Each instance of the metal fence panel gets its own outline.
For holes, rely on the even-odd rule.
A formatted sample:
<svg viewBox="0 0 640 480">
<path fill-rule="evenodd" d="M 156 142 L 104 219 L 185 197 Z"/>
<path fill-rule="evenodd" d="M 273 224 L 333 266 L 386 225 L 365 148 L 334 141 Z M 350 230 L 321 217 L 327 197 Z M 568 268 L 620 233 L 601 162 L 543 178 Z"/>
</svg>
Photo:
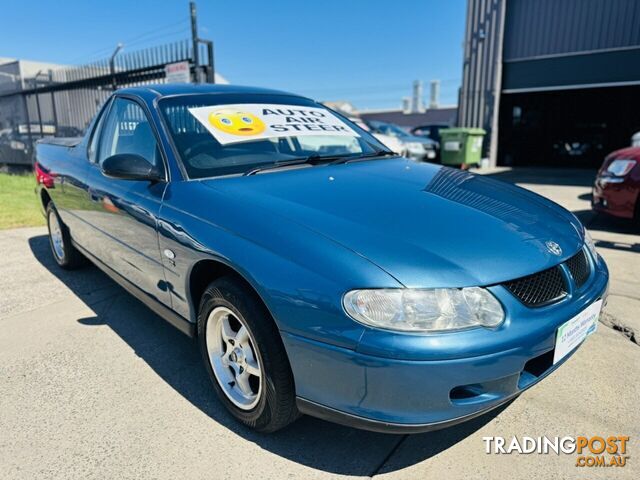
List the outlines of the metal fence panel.
<svg viewBox="0 0 640 480">
<path fill-rule="evenodd" d="M 22 79 L 16 62 L 0 66 L 0 164 L 31 164 L 35 140 L 49 136 L 65 137 L 82 135 L 96 112 L 116 88 L 158 83 L 165 83 L 165 68 L 167 64 L 184 61 L 189 62 L 192 78 L 196 68 L 193 62 L 193 44 L 189 39 L 133 52 L 121 53 L 110 60 L 106 59 L 75 67 L 66 67 L 40 72 L 34 78 Z M 199 57 L 207 60 L 209 64 L 200 66 L 209 81 L 213 81 L 213 65 L 212 50 L 208 56 L 206 51 Z"/>
</svg>

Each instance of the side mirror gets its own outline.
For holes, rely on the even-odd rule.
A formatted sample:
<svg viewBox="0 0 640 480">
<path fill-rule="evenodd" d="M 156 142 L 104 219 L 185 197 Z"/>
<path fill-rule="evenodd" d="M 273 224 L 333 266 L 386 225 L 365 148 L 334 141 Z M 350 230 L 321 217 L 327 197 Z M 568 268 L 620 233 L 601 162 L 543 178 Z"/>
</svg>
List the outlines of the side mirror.
<svg viewBox="0 0 640 480">
<path fill-rule="evenodd" d="M 141 156 L 136 154 L 128 154 L 124 153 L 114 155 L 105 159 L 101 165 L 102 173 L 106 176 L 118 179 L 129 180 L 142 180 L 155 181 L 162 180 L 159 169 Z"/>
</svg>

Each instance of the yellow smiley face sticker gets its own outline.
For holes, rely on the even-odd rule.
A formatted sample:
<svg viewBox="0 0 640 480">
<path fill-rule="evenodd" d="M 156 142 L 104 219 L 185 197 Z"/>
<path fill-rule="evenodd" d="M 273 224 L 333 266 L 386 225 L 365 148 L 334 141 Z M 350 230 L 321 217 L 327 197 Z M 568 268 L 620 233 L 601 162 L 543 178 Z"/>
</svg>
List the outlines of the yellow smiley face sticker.
<svg viewBox="0 0 640 480">
<path fill-rule="evenodd" d="M 262 120 L 253 114 L 245 112 L 232 110 L 220 110 L 222 111 L 212 112 L 209 116 L 209 121 L 212 126 L 221 131 L 232 135 L 247 136 L 257 135 L 263 132 L 266 127 Z"/>
</svg>

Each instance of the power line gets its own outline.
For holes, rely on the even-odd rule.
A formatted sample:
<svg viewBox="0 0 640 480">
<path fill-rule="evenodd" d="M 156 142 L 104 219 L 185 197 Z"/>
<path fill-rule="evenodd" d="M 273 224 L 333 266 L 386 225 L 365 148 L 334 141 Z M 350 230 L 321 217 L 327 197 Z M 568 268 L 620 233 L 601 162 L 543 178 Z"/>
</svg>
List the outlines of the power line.
<svg viewBox="0 0 640 480">
<path fill-rule="evenodd" d="M 166 36 L 177 32 L 169 32 L 158 35 L 160 32 L 184 23 L 184 27 L 182 30 L 186 32 L 189 19 L 186 17 L 182 19 L 153 29 L 121 41 L 125 46 L 130 46 L 137 45 L 161 36 Z M 67 63 L 73 64 L 82 61 L 88 63 L 95 60 L 112 53 L 115 45 L 111 45 L 74 58 Z M 152 34 L 152 38 L 148 36 Z"/>
<path fill-rule="evenodd" d="M 379 84 L 375 85 L 363 85 L 355 87 L 329 87 L 309 88 L 297 90 L 302 93 L 344 94 L 348 95 L 352 92 L 356 94 L 395 91 L 404 91 L 410 94 L 411 90 L 411 84 L 392 84 L 382 85 Z M 443 88 L 451 88 L 460 84 L 461 78 L 459 78 L 440 80 L 440 84 L 446 86 Z M 449 85 L 454 83 L 457 85 Z"/>
<path fill-rule="evenodd" d="M 378 91 L 399 90 L 403 90 L 411 87 L 408 85 L 379 85 L 360 86 L 354 87 L 331 87 L 309 88 L 298 90 L 302 93 L 307 92 L 325 92 L 329 93 L 336 92 L 342 93 L 349 92 L 361 92 L 365 90 L 370 91 Z"/>
<path fill-rule="evenodd" d="M 137 40 L 152 34 L 155 34 L 163 30 L 173 27 L 182 23 L 187 23 L 189 20 L 188 16 L 181 19 L 182 20 L 175 21 L 162 27 L 154 28 L 154 29 L 138 35 L 122 42 L 129 44 L 137 43 Z"/>
<path fill-rule="evenodd" d="M 187 34 L 188 30 L 185 26 L 178 29 L 170 32 L 163 33 L 134 42 L 130 42 L 124 43 L 124 47 L 130 47 L 134 46 L 143 45 L 161 38 L 165 38 L 169 37 L 173 35 L 182 34 Z"/>
</svg>

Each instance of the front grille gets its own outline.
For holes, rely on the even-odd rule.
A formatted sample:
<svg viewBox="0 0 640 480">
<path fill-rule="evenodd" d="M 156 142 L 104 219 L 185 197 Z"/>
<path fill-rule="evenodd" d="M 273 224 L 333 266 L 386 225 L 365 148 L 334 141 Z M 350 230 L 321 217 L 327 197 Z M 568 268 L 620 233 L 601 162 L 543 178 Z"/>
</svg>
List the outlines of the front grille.
<svg viewBox="0 0 640 480">
<path fill-rule="evenodd" d="M 556 266 L 535 274 L 524 277 L 502 284 L 524 304 L 531 307 L 537 307 L 545 305 L 561 298 L 567 294 L 567 290 L 563 276 L 559 266 Z"/>
<path fill-rule="evenodd" d="M 585 283 L 589 276 L 590 272 L 590 266 L 585 254 L 584 250 L 580 250 L 578 253 L 566 261 L 566 265 L 575 283 L 576 288 L 580 288 Z"/>
</svg>

